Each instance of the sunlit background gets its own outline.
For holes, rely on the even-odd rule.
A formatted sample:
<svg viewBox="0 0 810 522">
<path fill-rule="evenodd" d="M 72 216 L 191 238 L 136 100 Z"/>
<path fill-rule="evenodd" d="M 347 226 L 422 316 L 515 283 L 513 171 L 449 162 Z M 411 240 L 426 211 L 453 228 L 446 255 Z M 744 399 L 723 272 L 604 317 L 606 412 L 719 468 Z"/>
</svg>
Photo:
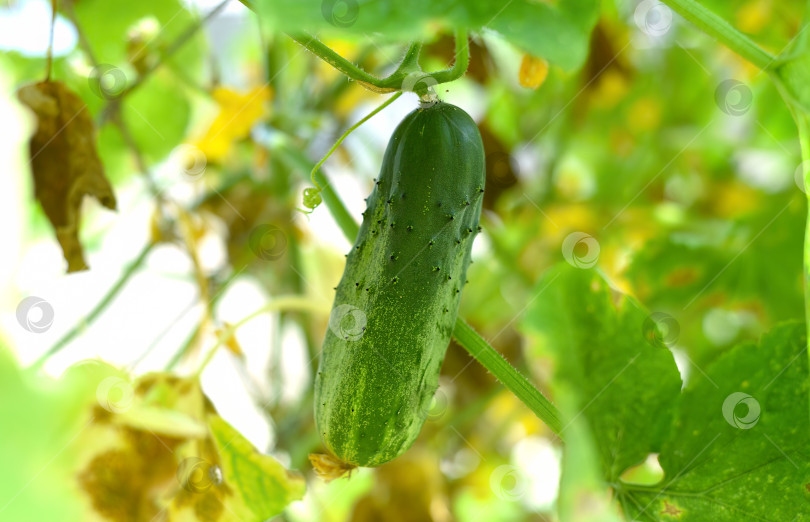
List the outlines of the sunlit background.
<svg viewBox="0 0 810 522">
<path fill-rule="evenodd" d="M 23 0 L 0 5 L 0 213 L 0 329 L 6 345 L 23 368 L 33 365 L 68 333 L 78 328 L 76 337 L 43 362 L 42 371 L 55 378 L 76 362 L 96 357 L 138 375 L 157 370 L 193 374 L 216 343 L 220 329 L 242 320 L 279 295 L 299 294 L 311 303 L 306 316 L 268 311 L 240 326 L 235 336 L 243 355 L 221 348 L 202 372 L 203 389 L 221 415 L 258 448 L 307 475 L 308 494 L 285 511 L 287 520 L 373 520 L 381 508 L 374 499 L 382 491 L 426 508 L 433 520 L 554 520 L 560 450 L 547 428 L 454 344 L 450 347 L 434 415 L 408 455 L 378 470 L 360 470 L 349 479 L 326 484 L 315 478 L 304 456 L 320 449 L 311 418 L 312 353 L 317 354 L 349 244 L 324 205 L 309 215 L 297 210 L 310 168 L 345 130 L 384 99 L 350 83 L 283 36 L 263 34 L 251 11 L 234 1 L 209 21 L 189 45 L 192 66 L 159 71 L 144 97 L 181 93 L 149 114 L 128 114 L 139 144 L 160 149 L 146 159 L 157 192 L 187 212 L 196 261 L 183 240 L 158 243 L 120 291 L 90 325 L 82 323 L 155 235 L 156 200 L 132 154 L 107 123 L 100 131 L 100 152 L 118 200 L 115 213 L 87 197 L 82 208 L 81 237 L 90 270 L 66 275 L 65 258 L 34 196 L 27 146 L 35 118 L 14 97 L 20 85 L 43 79 L 51 13 L 49 1 Z M 552 66 L 547 80 L 537 91 L 520 86 L 518 73 L 523 53 L 491 31 L 475 35 L 470 74 L 439 89 L 439 96 L 465 109 L 481 126 L 488 155 L 487 203 L 460 313 L 542 389 L 553 373 L 553 363 L 534 354 L 520 327 L 532 288 L 547 267 L 564 260 L 560 245 L 570 233 L 582 230 L 599 241 L 599 266 L 616 287 L 676 321 L 672 349 L 684 380 L 728 345 L 755 338 L 778 321 L 802 317 L 801 262 L 804 198 L 794 179 L 800 160 L 792 119 L 763 75 L 677 18 L 661 27 L 639 24 L 636 1 L 605 2 L 584 69 L 574 73 Z M 418 103 L 409 93 L 353 133 L 324 168 L 352 215 L 359 217 L 393 127 Z M 775 51 L 792 33 L 803 3 L 754 0 L 723 8 L 727 16 Z M 74 23 L 59 14 L 54 33 L 55 78 L 78 86 L 94 67 L 82 51 Z M 392 68 L 404 47 L 370 34 L 366 39 L 328 41 L 337 51 L 379 71 Z M 141 34 L 165 44 L 164 27 L 175 35 L 218 4 L 209 0 L 187 4 L 180 18 L 133 17 L 122 40 Z M 289 244 L 283 258 L 264 260 L 251 253 L 245 234 L 266 221 L 283 229 Z M 41 333 L 25 329 L 17 316 L 20 302 L 35 295 L 53 309 L 53 323 Z M 252 104 L 245 135 L 209 133 L 230 102 Z M 453 40 L 446 34 L 427 45 L 422 65 L 431 71 L 448 65 Z M 199 325 L 214 294 L 211 318 L 188 353 L 170 366 Z M 634 473 L 647 480 L 661 473 L 654 455 Z M 96 119 L 103 104 L 84 84 L 80 93 Z M 730 79 L 744 86 L 719 100 L 717 88 Z M 203 153 L 203 164 L 190 170 L 187 146 Z M 34 481 L 20 503 L 48 491 Z M 284 147 L 298 150 L 299 167 L 281 156 Z M 199 273 L 216 282 L 200 294 Z M 270 40 L 281 47 L 266 57 L 261 50 Z M 86 34 L 95 45 L 106 37 L 97 30 Z M 136 66 L 119 64 L 132 79 Z M 749 261 L 733 263 L 743 250 Z M 400 512 L 390 520 L 412 520 Z M 27 320 L 39 322 L 37 308 Z"/>
</svg>

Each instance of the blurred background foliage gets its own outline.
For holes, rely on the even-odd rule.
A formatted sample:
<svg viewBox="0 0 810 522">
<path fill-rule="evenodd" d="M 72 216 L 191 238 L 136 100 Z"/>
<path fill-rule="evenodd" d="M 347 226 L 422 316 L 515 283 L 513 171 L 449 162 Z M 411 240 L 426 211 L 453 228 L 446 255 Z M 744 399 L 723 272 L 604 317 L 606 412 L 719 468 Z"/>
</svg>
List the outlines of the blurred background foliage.
<svg viewBox="0 0 810 522">
<path fill-rule="evenodd" d="M 75 37 L 54 59 L 53 75 L 82 97 L 98 126 L 98 150 L 121 203 L 117 215 L 86 203 L 82 236 L 91 269 L 75 286 L 65 286 L 61 256 L 25 173 L 25 137 L 16 136 L 9 147 L 7 196 L 23 202 L 8 211 L 6 244 L 16 257 L 4 265 L 4 338 L 18 362 L 4 361 L 0 372 L 12 374 L 11 364 L 30 365 L 83 319 L 145 245 L 155 244 L 135 279 L 147 293 L 125 293 L 44 367 L 53 375 L 82 358 L 98 356 L 133 371 L 193 371 L 220 332 L 276 296 L 303 296 L 312 306 L 268 314 L 261 327 L 240 329 L 228 353 L 217 354 L 202 385 L 219 411 L 261 449 L 307 477 L 308 493 L 279 516 L 286 520 L 555 520 L 561 448 L 548 429 L 453 342 L 448 351 L 436 404 L 413 450 L 389 464 L 326 485 L 315 478 L 305 457 L 321 445 L 313 426 L 310 385 L 332 298 L 348 246 L 323 206 L 309 217 L 298 211 L 310 169 L 343 131 L 383 99 L 336 72 L 239 4 L 185 4 L 174 0 L 63 2 L 60 17 Z M 523 330 L 527 306 L 538 298 L 537 284 L 551 266 L 563 260 L 562 242 L 571 232 L 584 232 L 599 241 L 599 271 L 617 289 L 676 322 L 670 346 L 685 383 L 736 343 L 754 340 L 780 322 L 803 318 L 801 267 L 805 196 L 793 178 L 801 162 L 794 121 L 766 76 L 677 17 L 667 34 L 652 38 L 633 21 L 637 2 L 621 0 L 594 7 L 594 30 L 579 41 L 587 49 L 580 67 L 551 60 L 547 78 L 536 90 L 520 86 L 519 67 L 526 50 L 490 28 L 472 34 L 470 68 L 465 78 L 439 87 L 440 98 L 464 107 L 479 123 L 487 155 L 485 211 L 460 314 L 553 400 L 554 355 L 535 349 Z M 417 104 L 409 94 L 352 135 L 324 169 L 356 217 L 376 175 L 388 137 L 399 119 Z M 703 2 L 775 54 L 795 35 L 804 12 L 803 0 L 708 0 Z M 324 32 L 325 43 L 369 71 L 389 71 L 404 50 L 404 40 L 373 34 L 343 36 L 335 29 Z M 71 440 L 26 440 L 29 464 L 6 466 L 5 485 L 30 483 L 14 520 L 39 520 L 28 511 L 38 497 L 65 487 L 35 478 L 36 468 Z M 1 418 L 41 434 L 61 429 L 57 413 L 70 419 L 67 394 L 57 394 L 44 406 L 15 409 L 16 400 L 2 400 Z M 43 78 L 44 53 L 5 46 L 0 61 L 3 93 Z M 29 293 L 48 294 L 61 321 L 40 337 L 20 330 L 13 309 Z M 452 63 L 453 40 L 443 24 L 424 29 L 423 68 L 434 71 Z M 121 71 L 121 83 L 104 89 L 135 89 L 120 98 L 98 94 L 87 79 L 102 63 Z M 20 136 L 28 117 L 8 101 L 3 110 L 16 118 L 8 132 Z M 630 473 L 650 483 L 661 472 L 654 458 Z M 737 80 L 752 96 L 749 103 L 721 90 L 726 80 Z M 38 1 L 4 3 L 0 14 L 13 19 Z M 260 225 L 282 231 L 259 247 L 250 238 Z M 3 378 L 4 396 L 42 386 Z M 520 476 L 493 482 L 494 472 L 504 465 L 520 466 Z M 60 494 L 60 511 L 79 513 L 77 495 Z M 202 171 L 183 152 L 185 143 L 203 153 Z M 284 20 L 283 3 L 268 2 L 268 9 Z M 182 299 L 169 298 L 173 284 L 183 285 Z M 229 366 L 229 377 L 214 372 L 214 366 Z M 4 446 L 0 462 L 17 451 Z M 43 518 L 54 506 L 38 505 Z M 67 471 L 76 463 L 55 461 Z"/>
</svg>

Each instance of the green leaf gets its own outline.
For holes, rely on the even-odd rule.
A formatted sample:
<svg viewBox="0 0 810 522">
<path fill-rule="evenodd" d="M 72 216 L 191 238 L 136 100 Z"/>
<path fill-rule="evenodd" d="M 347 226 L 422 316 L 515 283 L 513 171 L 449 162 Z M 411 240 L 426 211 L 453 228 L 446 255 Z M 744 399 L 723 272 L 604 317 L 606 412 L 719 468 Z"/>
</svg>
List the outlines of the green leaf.
<svg viewBox="0 0 810 522">
<path fill-rule="evenodd" d="M 22 522 L 46 520 L 85 520 L 85 507 L 76 489 L 74 474 L 79 444 L 89 425 L 88 405 L 96 402 L 96 384 L 108 376 L 121 377 L 120 372 L 103 363 L 80 363 L 73 366 L 60 380 L 53 380 L 30 370 L 19 369 L 8 351 L 0 341 L 0 418 L 2 422 L 0 429 L 0 460 L 4 468 L 0 478 L 0 520 L 12 520 Z"/>
<path fill-rule="evenodd" d="M 810 520 L 810 424 L 808 420 L 808 369 L 805 325 L 796 323 L 777 327 L 762 338 L 759 344 L 743 344 L 728 352 L 705 368 L 705 375 L 699 374 L 683 394 L 675 428 L 659 458 L 666 475 L 660 484 L 649 488 L 623 484 L 618 492 L 623 507 L 633 520 L 673 520 L 664 514 L 668 512 L 682 521 Z"/>
<path fill-rule="evenodd" d="M 291 502 L 303 498 L 306 483 L 298 473 L 288 471 L 272 457 L 261 454 L 237 431 L 218 415 L 208 415 L 208 422 L 218 453 L 225 483 L 236 490 L 234 498 L 226 500 L 227 507 L 238 519 L 246 521 L 263 521 L 279 513 Z"/>
<path fill-rule="evenodd" d="M 564 0 L 555 5 L 550 3 L 525 0 L 509 2 L 485 25 L 500 33 L 514 45 L 535 56 L 539 56 L 567 70 L 577 69 L 584 63 L 588 53 L 589 35 L 599 17 L 599 0 Z"/>
<path fill-rule="evenodd" d="M 659 450 L 669 431 L 676 401 L 680 392 L 681 380 L 671 352 L 662 343 L 653 341 L 655 333 L 647 312 L 634 300 L 611 289 L 606 281 L 592 271 L 574 268 L 566 264 L 551 270 L 536 287 L 536 298 L 524 324 L 534 339 L 531 351 L 532 356 L 550 355 L 556 364 L 555 377 L 555 395 L 569 424 L 581 418 L 587 420 L 601 456 L 604 475 L 610 481 L 616 480 L 627 468 L 643 461 L 649 453 Z"/>
<path fill-rule="evenodd" d="M 671 232 L 659 233 L 635 254 L 625 275 L 639 294 L 640 299 L 654 309 L 668 309 L 676 311 L 683 327 L 680 340 L 692 359 L 699 364 L 706 358 L 714 357 L 714 348 L 705 346 L 707 341 L 701 322 L 707 309 L 720 306 L 729 309 L 752 310 L 766 330 L 779 322 L 803 318 L 803 295 L 801 286 L 797 281 L 802 271 L 802 236 L 794 232 L 804 227 L 805 211 L 798 203 L 805 196 L 797 191 L 764 198 L 755 212 L 732 220 L 698 219 Z"/>
<path fill-rule="evenodd" d="M 142 59 L 147 51 L 139 52 L 128 52 L 127 45 L 128 33 L 140 22 L 147 20 L 157 21 L 156 35 L 149 39 L 148 47 L 157 57 L 190 28 L 195 23 L 195 17 L 177 0 L 147 0 L 139 2 L 131 2 L 124 0 L 83 0 L 79 2 L 73 2 L 72 6 L 83 35 L 91 48 L 98 63 L 122 67 L 134 55 Z M 199 33 L 167 60 L 172 67 L 179 67 L 199 78 L 203 61 L 203 35 Z"/>
<path fill-rule="evenodd" d="M 189 102 L 183 91 L 179 89 L 176 81 L 164 76 L 156 74 L 147 80 L 145 84 L 126 98 L 122 105 L 123 119 L 141 153 L 150 161 L 157 162 L 167 155 L 185 137 L 191 111 Z"/>
<path fill-rule="evenodd" d="M 570 71 L 582 65 L 587 54 L 589 34 L 597 20 L 599 12 L 599 0 L 564 0 L 554 3 L 520 0 L 505 2 L 446 0 L 420 0 L 413 2 L 402 2 L 367 0 L 334 1 L 330 0 L 268 0 L 255 3 L 263 21 L 271 30 L 298 33 L 303 31 L 318 34 L 323 31 L 343 36 L 350 34 L 365 38 L 369 33 L 382 34 L 390 40 L 425 38 L 436 34 L 435 26 L 460 27 L 476 30 L 486 27 L 491 28 L 525 51 L 544 58 Z"/>
<path fill-rule="evenodd" d="M 602 474 L 599 455 L 586 419 L 581 416 L 570 422 L 565 433 L 565 453 L 561 465 L 560 489 L 557 507 L 560 520 L 585 520 L 595 522 L 617 522 L 621 520 L 615 505 L 611 506 L 610 492 L 606 489 Z"/>
<path fill-rule="evenodd" d="M 145 81 L 121 101 L 121 116 L 141 154 L 151 163 L 160 161 L 185 137 L 191 111 L 186 83 L 202 81 L 205 44 L 201 30 L 192 36 L 173 55 L 166 52 L 200 21 L 177 0 L 162 1 L 154 0 L 133 3 L 120 0 L 84 0 L 74 5 L 77 20 L 99 67 L 102 80 L 114 84 L 110 89 L 114 94 L 133 84 L 138 77 L 136 63 L 143 62 L 148 66 L 162 64 Z M 116 177 L 121 173 L 116 170 L 131 167 L 122 160 L 130 152 L 117 129 L 112 131 L 106 126 L 100 129 L 100 153 L 104 161 L 112 166 L 112 176 Z M 78 93 L 95 114 L 109 102 L 95 84 L 92 73 L 90 78 L 81 80 Z M 147 46 L 143 49 L 133 47 L 128 33 L 145 21 L 156 21 L 155 34 L 145 36 Z"/>
<path fill-rule="evenodd" d="M 801 108 L 805 113 L 810 112 L 810 53 L 805 51 L 798 55 L 780 60 L 773 68 L 777 80 L 783 87 L 783 92 L 786 94 L 789 101 Z"/>
</svg>

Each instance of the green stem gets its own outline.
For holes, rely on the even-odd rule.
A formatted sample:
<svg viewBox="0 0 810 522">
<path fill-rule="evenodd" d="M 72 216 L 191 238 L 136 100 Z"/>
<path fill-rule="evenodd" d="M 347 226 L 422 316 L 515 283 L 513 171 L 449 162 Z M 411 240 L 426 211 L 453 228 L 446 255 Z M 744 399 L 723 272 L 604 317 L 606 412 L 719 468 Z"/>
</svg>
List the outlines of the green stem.
<svg viewBox="0 0 810 522">
<path fill-rule="evenodd" d="M 314 179 L 318 180 L 323 188 L 321 191 L 322 198 L 328 209 L 346 237 L 353 243 L 359 231 L 359 226 L 346 208 L 343 202 L 331 186 L 325 175 L 321 172 L 317 172 Z"/>
<path fill-rule="evenodd" d="M 418 55 L 422 44 L 412 43 L 409 47 L 404 58 L 394 73 L 384 78 L 379 78 L 363 70 L 331 49 L 315 36 L 307 34 L 288 34 L 292 39 L 348 77 L 363 84 L 366 88 L 378 92 L 393 92 L 402 90 L 406 78 L 413 72 L 420 72 L 418 64 Z M 466 72 L 469 62 L 469 52 L 466 29 L 457 29 L 456 34 L 456 55 L 453 67 L 447 70 L 424 74 L 423 77 L 432 77 L 437 85 L 458 79 Z M 238 0 L 244 5 L 255 12 L 255 7 L 251 0 Z M 425 83 L 415 83 L 415 88 Z"/>
<path fill-rule="evenodd" d="M 808 207 L 808 214 L 805 225 L 805 234 L 803 250 L 803 277 L 804 285 L 806 325 L 810 329 L 810 123 L 807 115 L 803 113 L 800 109 L 796 108 L 794 115 L 798 127 L 803 171 L 803 187 L 807 197 Z M 810 355 L 810 335 L 808 335 L 807 345 L 808 351 L 808 355 Z"/>
<path fill-rule="evenodd" d="M 150 241 L 141 251 L 134 261 L 130 263 L 120 277 L 93 309 L 83 320 L 64 335 L 44 354 L 35 362 L 34 367 L 40 367 L 48 358 L 57 353 L 66 346 L 89 326 L 106 308 L 110 304 L 123 288 L 129 280 L 144 262 L 151 250 L 156 244 Z"/>
<path fill-rule="evenodd" d="M 456 319 L 453 336 L 473 357 L 497 378 L 500 382 L 537 415 L 558 437 L 561 433 L 562 427 L 559 413 L 555 406 L 521 374 L 498 352 L 460 317 Z"/>
<path fill-rule="evenodd" d="M 316 179 L 316 174 L 325 161 L 329 158 L 347 137 L 355 130 L 402 95 L 402 92 L 398 92 L 368 114 L 344 132 L 326 154 L 313 168 L 310 174 L 311 180 L 320 191 L 323 191 L 323 188 Z"/>
<path fill-rule="evenodd" d="M 421 42 L 413 42 L 406 51 L 405 55 L 396 72 L 400 72 L 404 71 L 407 72 L 420 70 L 418 62 L 420 52 L 422 46 Z"/>
<path fill-rule="evenodd" d="M 375 90 L 382 92 L 392 92 L 398 89 L 399 86 L 392 81 L 393 75 L 386 78 L 379 78 L 361 69 L 357 66 L 334 51 L 314 36 L 306 34 L 298 34 L 300 35 L 288 34 L 292 39 L 345 75 L 354 80 L 375 88 Z"/>
<path fill-rule="evenodd" d="M 164 367 L 164 371 L 168 372 L 173 370 L 174 368 L 180 361 L 191 349 L 191 347 L 195 345 L 198 338 L 201 334 L 203 330 L 204 323 L 200 322 L 190 334 L 179 351 L 177 351 Z"/>
<path fill-rule="evenodd" d="M 430 77 L 438 84 L 446 83 L 460 78 L 467 70 L 469 63 L 469 47 L 467 39 L 467 33 L 465 29 L 458 29 L 455 35 L 455 61 L 451 68 L 441 71 L 421 74 L 418 64 L 418 56 L 421 45 L 417 43 L 411 44 L 403 60 L 395 72 L 384 78 L 379 78 L 364 71 L 335 52 L 312 35 L 290 35 L 294 40 L 350 78 L 364 84 L 367 88 L 379 92 L 391 92 L 401 90 L 406 79 L 411 73 L 418 72 L 422 78 Z M 419 86 L 415 82 L 411 82 L 414 87 Z"/>
<path fill-rule="evenodd" d="M 704 32 L 718 40 L 732 50 L 761 69 L 767 69 L 776 58 L 764 50 L 749 38 L 716 14 L 695 0 L 661 0 L 673 10 L 692 23 Z"/>
<path fill-rule="evenodd" d="M 428 74 L 439 84 L 450 82 L 460 78 L 464 75 L 469 65 L 469 45 L 466 30 L 460 29 L 455 32 L 455 48 L 454 63 L 452 67 L 448 69 Z"/>
</svg>

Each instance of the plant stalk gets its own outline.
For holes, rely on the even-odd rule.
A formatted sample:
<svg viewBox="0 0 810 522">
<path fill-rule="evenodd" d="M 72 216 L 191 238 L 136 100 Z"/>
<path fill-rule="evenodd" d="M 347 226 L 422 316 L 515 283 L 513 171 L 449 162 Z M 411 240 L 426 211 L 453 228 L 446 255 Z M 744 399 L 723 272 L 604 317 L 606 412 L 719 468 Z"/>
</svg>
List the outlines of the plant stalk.
<svg viewBox="0 0 810 522">
<path fill-rule="evenodd" d="M 65 334 L 44 354 L 35 362 L 34 366 L 39 367 L 50 357 L 60 351 L 89 326 L 101 314 L 120 292 L 126 284 L 142 265 L 155 245 L 153 242 L 149 242 L 141 251 L 138 255 L 127 267 L 120 277 L 104 296 L 84 319 Z"/>
<path fill-rule="evenodd" d="M 774 61 L 775 57 L 760 47 L 747 36 L 735 28 L 715 13 L 695 0 L 661 0 L 674 11 L 706 33 L 719 41 L 736 53 L 761 69 L 766 70 Z"/>
</svg>

